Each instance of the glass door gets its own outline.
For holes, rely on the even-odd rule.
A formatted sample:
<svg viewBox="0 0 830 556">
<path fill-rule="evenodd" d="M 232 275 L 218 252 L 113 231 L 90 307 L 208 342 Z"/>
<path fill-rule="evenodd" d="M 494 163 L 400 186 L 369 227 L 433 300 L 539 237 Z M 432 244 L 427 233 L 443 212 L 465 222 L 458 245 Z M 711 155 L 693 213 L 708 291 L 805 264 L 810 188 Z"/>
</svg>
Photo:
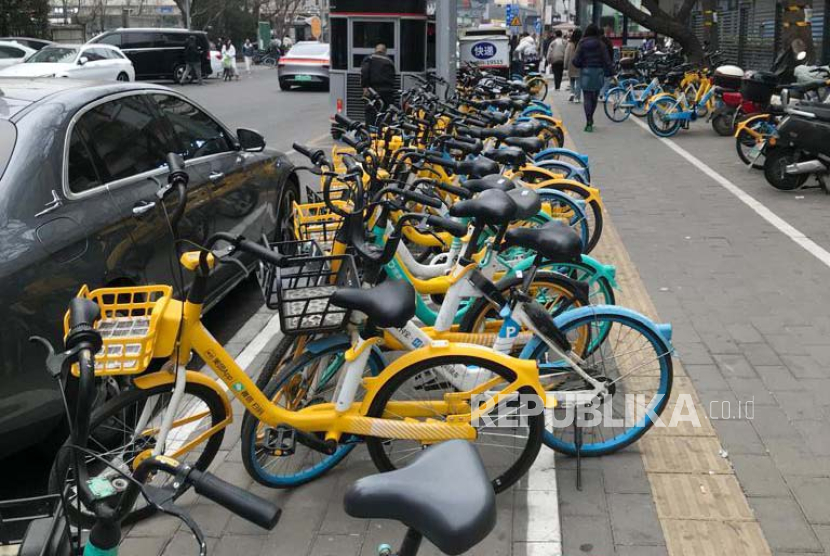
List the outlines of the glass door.
<svg viewBox="0 0 830 556">
<path fill-rule="evenodd" d="M 377 44 L 382 43 L 387 46 L 387 54 L 395 64 L 396 70 L 400 71 L 398 52 L 398 46 L 399 42 L 397 20 L 393 19 L 351 19 L 350 37 L 351 51 L 350 66 L 352 70 L 359 70 L 363 59 L 373 53 Z"/>
</svg>

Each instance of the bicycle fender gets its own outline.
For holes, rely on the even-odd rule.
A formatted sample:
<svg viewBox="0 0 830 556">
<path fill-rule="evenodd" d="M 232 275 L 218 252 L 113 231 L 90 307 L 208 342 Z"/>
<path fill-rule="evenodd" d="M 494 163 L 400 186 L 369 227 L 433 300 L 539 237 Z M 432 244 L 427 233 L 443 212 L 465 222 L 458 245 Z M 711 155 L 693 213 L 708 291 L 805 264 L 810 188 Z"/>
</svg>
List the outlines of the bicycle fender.
<svg viewBox="0 0 830 556">
<path fill-rule="evenodd" d="M 619 290 L 619 287 L 616 281 L 616 267 L 613 265 L 608 265 L 601 262 L 589 255 L 583 254 L 581 258 L 581 262 L 595 269 L 600 276 L 607 280 L 614 290 Z"/>
<path fill-rule="evenodd" d="M 760 120 L 766 120 L 769 118 L 769 114 L 758 114 L 749 117 L 739 122 L 736 128 L 735 137 L 737 138 L 741 131 L 749 126 L 753 123 Z"/>
<path fill-rule="evenodd" d="M 672 324 L 664 323 L 655 323 L 646 316 L 625 307 L 604 305 L 596 305 L 574 309 L 557 316 L 554 320 L 557 327 L 563 328 L 570 323 L 587 316 L 593 316 L 612 315 L 626 317 L 638 322 L 644 327 L 654 332 L 657 339 L 662 344 L 665 352 L 673 354 L 675 350 L 671 342 L 672 332 Z M 532 357 L 533 353 L 543 341 L 535 335 L 525 346 L 519 357 L 524 359 Z"/>
<path fill-rule="evenodd" d="M 186 382 L 199 384 L 215 391 L 217 395 L 221 398 L 228 418 L 232 420 L 233 414 L 229 398 L 226 393 L 221 387 L 219 382 L 199 372 L 188 370 L 186 373 Z M 138 388 L 142 390 L 146 390 L 164 385 L 171 385 L 175 383 L 176 378 L 175 374 L 164 371 L 159 371 L 150 374 L 139 376 L 133 380 L 133 384 Z"/>
<path fill-rule="evenodd" d="M 533 158 L 534 162 L 539 162 L 547 159 L 548 157 L 563 154 L 582 160 L 584 164 L 589 165 L 589 158 L 588 156 L 566 148 L 549 148 L 540 152 Z"/>
<path fill-rule="evenodd" d="M 365 377 L 362 382 L 366 392 L 360 408 L 360 414 L 365 416 L 382 386 L 398 373 L 416 363 L 439 357 L 455 356 L 473 358 L 493 362 L 516 372 L 517 376 L 532 379 L 527 384 L 535 387 L 542 388 L 538 383 L 538 367 L 535 360 L 515 358 L 495 351 L 490 347 L 461 343 L 455 343 L 444 341 L 433 341 L 432 344 L 404 354 L 389 365 L 377 377 Z"/>
</svg>

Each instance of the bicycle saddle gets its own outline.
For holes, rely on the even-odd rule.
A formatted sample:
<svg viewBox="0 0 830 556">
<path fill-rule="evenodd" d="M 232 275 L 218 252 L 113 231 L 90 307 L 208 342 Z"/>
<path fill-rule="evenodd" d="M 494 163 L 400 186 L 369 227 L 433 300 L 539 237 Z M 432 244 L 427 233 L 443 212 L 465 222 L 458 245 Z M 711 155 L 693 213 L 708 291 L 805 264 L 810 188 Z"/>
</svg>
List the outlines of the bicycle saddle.
<svg viewBox="0 0 830 556">
<path fill-rule="evenodd" d="M 504 243 L 506 247 L 515 246 L 530 249 L 542 255 L 544 259 L 555 263 L 574 262 L 579 260 L 581 256 L 582 244 L 580 238 L 570 227 L 559 221 L 552 221 L 539 228 L 530 228 L 520 227 L 511 229 L 505 234 Z"/>
<path fill-rule="evenodd" d="M 510 117 L 509 113 L 497 111 L 487 111 L 485 113 L 487 117 L 495 123 L 499 125 L 507 123 Z"/>
<path fill-rule="evenodd" d="M 520 167 L 525 165 L 527 158 L 525 152 L 519 148 L 515 147 L 505 147 L 503 148 L 494 148 L 488 149 L 482 152 L 482 155 L 501 164 L 516 167 Z"/>
<path fill-rule="evenodd" d="M 544 142 L 537 137 L 512 137 L 505 140 L 505 144 L 512 147 L 517 147 L 529 154 L 536 154 L 544 148 Z"/>
<path fill-rule="evenodd" d="M 498 174 L 494 174 L 476 179 L 471 179 L 463 182 L 462 186 L 466 189 L 473 193 L 479 193 L 491 189 L 496 189 L 504 191 L 508 191 L 517 188 L 516 184 L 510 179 Z"/>
<path fill-rule="evenodd" d="M 517 209 L 515 202 L 503 191 L 496 189 L 490 189 L 483 192 L 473 199 L 459 201 L 450 208 L 450 215 L 454 217 L 467 217 L 475 219 L 477 223 L 497 226 L 506 224 L 513 220 Z"/>
<path fill-rule="evenodd" d="M 518 187 L 508 192 L 508 196 L 513 200 L 517 207 L 517 211 L 514 216 L 514 220 L 523 220 L 531 218 L 540 212 L 541 208 L 541 200 L 539 196 L 534 190 L 524 187 Z"/>
<path fill-rule="evenodd" d="M 345 288 L 337 290 L 331 297 L 331 304 L 335 306 L 364 313 L 372 323 L 381 328 L 401 328 L 414 317 L 416 308 L 415 301 L 415 290 L 409 282 L 389 280 L 368 289 L 356 288 Z"/>
<path fill-rule="evenodd" d="M 473 160 L 467 160 L 456 163 L 454 170 L 456 174 L 467 176 L 471 178 L 481 178 L 485 176 L 498 173 L 500 169 L 498 163 L 485 157 L 480 157 Z"/>
<path fill-rule="evenodd" d="M 489 534 L 496 525 L 496 501 L 494 491 L 476 448 L 464 440 L 452 440 L 428 448 L 409 466 L 391 472 L 365 477 L 354 483 L 345 494 L 344 505 L 346 513 L 353 517 L 368 519 L 390 519 L 398 521 L 421 534 L 445 554 L 456 555 L 468 551 Z"/>
</svg>

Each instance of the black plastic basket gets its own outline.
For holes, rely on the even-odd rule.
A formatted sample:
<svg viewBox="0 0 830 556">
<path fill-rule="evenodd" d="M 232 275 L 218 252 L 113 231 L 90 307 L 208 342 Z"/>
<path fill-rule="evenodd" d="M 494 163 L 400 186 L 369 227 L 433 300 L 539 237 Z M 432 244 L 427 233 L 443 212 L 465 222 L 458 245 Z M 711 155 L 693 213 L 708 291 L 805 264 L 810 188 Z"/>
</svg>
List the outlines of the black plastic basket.
<svg viewBox="0 0 830 556">
<path fill-rule="evenodd" d="M 37 497 L 4 501 L 0 501 L 0 546 L 12 545 L 21 543 L 28 527 L 31 522 L 38 519 L 54 517 L 60 502 L 60 495 L 48 495 Z"/>
<path fill-rule="evenodd" d="M 259 277 L 267 308 L 278 311 L 282 333 L 286 335 L 301 335 L 337 331 L 345 327 L 348 322 L 350 311 L 331 304 L 331 297 L 339 288 L 360 287 L 360 278 L 352 255 L 322 256 L 318 245 L 314 241 L 276 242 L 268 246 L 277 252 L 290 258 L 289 265 L 281 268 L 265 264 L 261 265 Z"/>
</svg>

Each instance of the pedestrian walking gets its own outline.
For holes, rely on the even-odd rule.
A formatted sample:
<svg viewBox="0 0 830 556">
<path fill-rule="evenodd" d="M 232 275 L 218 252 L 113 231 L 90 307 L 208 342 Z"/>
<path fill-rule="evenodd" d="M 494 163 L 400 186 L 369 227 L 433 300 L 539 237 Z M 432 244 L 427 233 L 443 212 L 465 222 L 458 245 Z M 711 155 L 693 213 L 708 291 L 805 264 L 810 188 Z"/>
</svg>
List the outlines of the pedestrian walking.
<svg viewBox="0 0 830 556">
<path fill-rule="evenodd" d="M 196 40 L 195 36 L 192 35 L 188 37 L 185 47 L 184 53 L 186 65 L 181 78 L 181 84 L 187 84 L 192 70 L 199 85 L 203 85 L 201 63 L 203 54 Z"/>
<path fill-rule="evenodd" d="M 226 80 L 226 81 L 235 77 L 238 81 L 239 76 L 236 64 L 236 50 L 230 38 L 228 38 L 222 48 L 221 54 L 223 62 L 223 66 L 230 70 L 230 74 Z M 225 67 L 226 59 L 228 65 Z"/>
<path fill-rule="evenodd" d="M 517 46 L 514 53 L 518 58 L 520 73 L 524 75 L 526 66 L 538 62 L 538 47 L 534 38 L 527 33 L 524 33 Z"/>
<path fill-rule="evenodd" d="M 364 58 L 361 65 L 361 84 L 364 94 L 364 98 L 368 97 L 370 88 L 377 92 L 386 106 L 394 104 L 396 89 L 396 73 L 394 64 L 387 54 L 387 46 L 383 43 L 377 43 L 374 53 Z M 375 125 L 378 115 L 374 108 L 367 101 L 365 111 L 365 119 L 368 124 Z"/>
<path fill-rule="evenodd" d="M 571 102 L 579 103 L 581 99 L 581 92 L 579 80 L 580 72 L 579 68 L 573 65 L 573 60 L 576 52 L 577 46 L 582 37 L 582 30 L 578 28 L 573 30 L 570 38 L 566 46 L 564 62 L 564 68 L 567 68 L 571 94 L 568 100 Z"/>
<path fill-rule="evenodd" d="M 572 63 L 580 70 L 580 86 L 584 99 L 584 110 L 586 118 L 585 132 L 593 132 L 593 118 L 598 102 L 599 92 L 603 85 L 605 77 L 611 75 L 612 69 L 612 63 L 607 49 L 601 39 L 601 32 L 595 24 L 589 24 L 586 28 L 583 38 L 579 43 Z"/>
<path fill-rule="evenodd" d="M 246 38 L 242 48 L 242 53 L 246 70 L 246 72 L 250 77 L 251 73 L 251 68 L 252 60 L 254 53 L 254 45 L 250 39 Z"/>
<path fill-rule="evenodd" d="M 567 43 L 564 38 L 561 30 L 555 30 L 555 37 L 549 46 L 546 55 L 547 62 L 554 79 L 555 90 L 560 90 L 564 70 L 565 54 L 567 47 Z"/>
</svg>

